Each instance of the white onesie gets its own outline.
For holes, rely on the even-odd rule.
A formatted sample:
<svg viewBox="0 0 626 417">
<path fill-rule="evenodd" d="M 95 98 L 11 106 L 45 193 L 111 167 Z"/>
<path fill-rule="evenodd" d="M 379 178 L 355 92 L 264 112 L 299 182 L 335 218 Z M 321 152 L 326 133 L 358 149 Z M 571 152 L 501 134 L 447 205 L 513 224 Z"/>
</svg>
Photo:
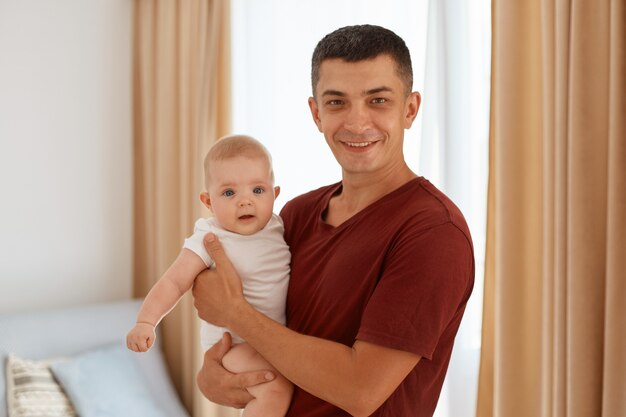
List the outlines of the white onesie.
<svg viewBox="0 0 626 417">
<path fill-rule="evenodd" d="M 204 236 L 210 232 L 214 233 L 219 239 L 225 251 L 241 278 L 244 296 L 252 306 L 270 318 L 282 324 L 286 323 L 285 311 L 287 291 L 290 271 L 290 254 L 288 246 L 283 238 L 284 228 L 281 218 L 274 214 L 264 229 L 252 235 L 242 235 L 230 232 L 218 225 L 214 218 L 201 218 L 196 221 L 193 235 L 185 240 L 183 247 L 189 249 L 202 258 L 207 267 L 214 265 L 203 244 Z M 223 334 L 227 329 L 221 328 L 203 321 L 201 329 L 201 342 L 203 349 L 207 349 L 221 339 Z M 232 334 L 234 343 L 239 343 L 243 341 L 239 336 Z"/>
</svg>

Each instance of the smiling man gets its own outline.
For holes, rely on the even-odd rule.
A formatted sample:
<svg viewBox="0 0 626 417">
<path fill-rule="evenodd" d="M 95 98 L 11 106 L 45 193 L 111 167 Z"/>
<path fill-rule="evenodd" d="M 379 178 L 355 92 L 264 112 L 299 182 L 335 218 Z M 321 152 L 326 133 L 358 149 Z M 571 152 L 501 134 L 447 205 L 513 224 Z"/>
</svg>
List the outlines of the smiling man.
<svg viewBox="0 0 626 417">
<path fill-rule="evenodd" d="M 461 212 L 441 191 L 409 169 L 403 155 L 404 131 L 412 126 L 420 107 L 420 94 L 412 91 L 412 70 L 409 52 L 403 40 L 390 31 L 373 25 L 344 27 L 322 38 L 314 51 L 312 63 L 313 96 L 308 101 L 313 119 L 342 169 L 342 181 L 310 192 L 287 203 L 281 214 L 285 224 L 285 238 L 292 252 L 291 275 L 287 303 L 287 328 L 254 310 L 242 297 L 240 280 L 217 239 L 210 235 L 205 243 L 218 268 L 199 275 L 194 288 L 195 304 L 202 319 L 224 326 L 239 334 L 296 387 L 288 416 L 432 416 L 442 387 L 458 327 L 473 286 L 474 264 L 471 237 Z M 240 407 L 252 398 L 245 389 L 271 378 L 271 373 L 261 372 L 233 375 L 222 369 L 221 358 L 231 345 L 228 338 L 208 351 L 197 381 L 202 392 L 214 402 Z"/>
</svg>

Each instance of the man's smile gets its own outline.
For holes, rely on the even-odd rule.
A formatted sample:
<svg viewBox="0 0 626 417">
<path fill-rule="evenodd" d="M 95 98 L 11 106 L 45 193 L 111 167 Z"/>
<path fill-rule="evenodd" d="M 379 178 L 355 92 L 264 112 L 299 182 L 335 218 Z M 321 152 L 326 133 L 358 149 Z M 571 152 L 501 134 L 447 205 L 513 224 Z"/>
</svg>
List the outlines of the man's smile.
<svg viewBox="0 0 626 417">
<path fill-rule="evenodd" d="M 341 142 L 351 147 L 362 148 L 366 147 L 370 145 L 375 142 Z"/>
</svg>

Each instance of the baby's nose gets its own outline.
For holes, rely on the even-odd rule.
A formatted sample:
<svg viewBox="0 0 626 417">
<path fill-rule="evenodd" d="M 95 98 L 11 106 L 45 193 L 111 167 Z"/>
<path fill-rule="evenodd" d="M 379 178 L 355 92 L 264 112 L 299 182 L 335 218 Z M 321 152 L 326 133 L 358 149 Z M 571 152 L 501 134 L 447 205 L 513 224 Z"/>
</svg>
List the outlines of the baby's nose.
<svg viewBox="0 0 626 417">
<path fill-rule="evenodd" d="M 240 200 L 238 204 L 240 206 L 238 207 L 243 207 L 247 206 L 252 205 L 252 201 L 251 200 L 247 198 L 244 198 Z"/>
</svg>

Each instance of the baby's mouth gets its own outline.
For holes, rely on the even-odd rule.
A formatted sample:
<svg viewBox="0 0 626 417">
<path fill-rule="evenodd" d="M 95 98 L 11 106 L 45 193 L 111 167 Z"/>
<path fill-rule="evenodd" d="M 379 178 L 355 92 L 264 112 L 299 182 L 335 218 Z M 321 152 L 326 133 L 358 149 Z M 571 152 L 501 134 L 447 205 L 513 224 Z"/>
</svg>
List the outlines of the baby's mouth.
<svg viewBox="0 0 626 417">
<path fill-rule="evenodd" d="M 238 218 L 241 220 L 246 220 L 254 218 L 254 215 L 243 215 Z"/>
</svg>

